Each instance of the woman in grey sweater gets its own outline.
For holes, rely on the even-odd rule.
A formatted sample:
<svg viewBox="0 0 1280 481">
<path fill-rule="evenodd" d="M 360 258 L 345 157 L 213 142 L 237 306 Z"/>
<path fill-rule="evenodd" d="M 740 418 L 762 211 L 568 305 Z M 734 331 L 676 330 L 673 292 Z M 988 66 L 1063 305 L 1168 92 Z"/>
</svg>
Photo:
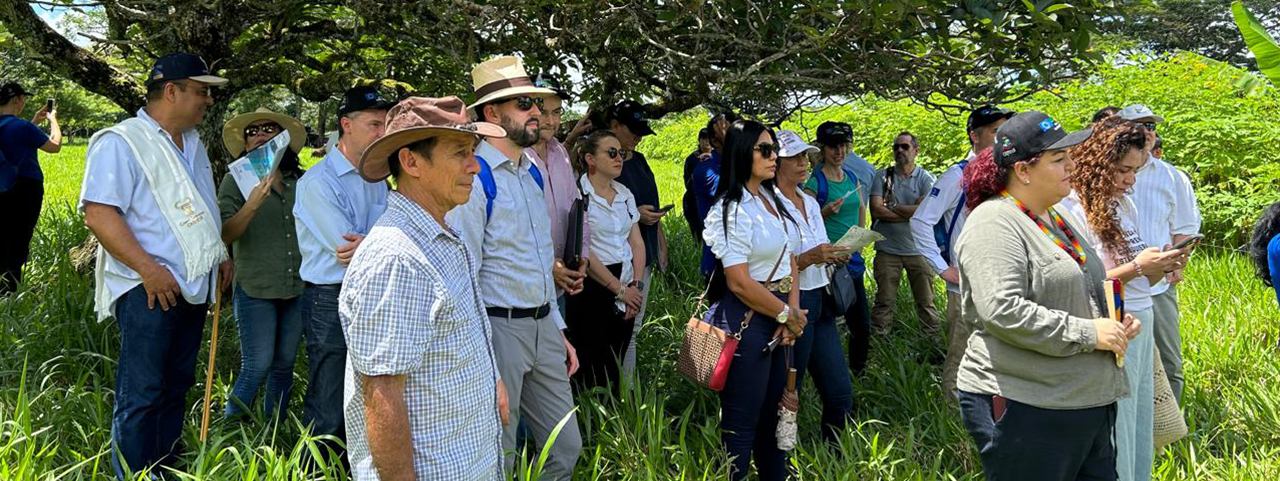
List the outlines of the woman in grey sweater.
<svg viewBox="0 0 1280 481">
<path fill-rule="evenodd" d="M 1071 192 L 1068 174 L 1074 164 L 1065 149 L 1084 141 L 1091 131 L 1068 132 L 1042 112 L 1030 111 L 1015 116 L 998 130 L 994 148 L 983 152 L 966 168 L 965 179 L 970 215 L 957 243 L 963 319 L 975 327 L 960 367 L 958 382 L 963 421 L 977 444 L 988 480 L 1116 480 L 1115 448 L 1112 442 L 1116 401 L 1129 393 L 1124 370 L 1117 366 L 1115 353 L 1123 353 L 1142 325 L 1130 316 L 1120 323 L 1105 316 L 1103 285 L 1105 270 L 1100 258 L 1079 234 L 1082 230 L 1051 208 Z"/>
</svg>

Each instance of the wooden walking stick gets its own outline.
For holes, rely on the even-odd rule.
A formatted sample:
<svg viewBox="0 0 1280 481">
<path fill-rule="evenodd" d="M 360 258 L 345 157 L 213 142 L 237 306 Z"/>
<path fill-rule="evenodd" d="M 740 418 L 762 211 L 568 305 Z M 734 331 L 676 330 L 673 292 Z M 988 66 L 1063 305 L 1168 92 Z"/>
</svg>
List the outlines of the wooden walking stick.
<svg viewBox="0 0 1280 481">
<path fill-rule="evenodd" d="M 208 428 L 210 416 L 212 388 L 216 356 L 218 337 L 218 330 L 222 295 L 219 286 L 212 286 L 215 290 L 214 314 L 212 328 L 207 369 L 205 391 L 203 401 L 203 411 L 200 430 L 200 440 L 202 444 L 207 440 Z"/>
</svg>

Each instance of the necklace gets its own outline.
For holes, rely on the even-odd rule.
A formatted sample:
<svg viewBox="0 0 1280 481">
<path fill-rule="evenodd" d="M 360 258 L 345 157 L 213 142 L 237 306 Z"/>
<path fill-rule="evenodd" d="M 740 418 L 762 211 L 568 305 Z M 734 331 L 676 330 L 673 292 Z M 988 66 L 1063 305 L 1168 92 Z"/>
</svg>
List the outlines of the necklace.
<svg viewBox="0 0 1280 481">
<path fill-rule="evenodd" d="M 1086 254 L 1081 244 L 1068 227 L 1062 217 L 1052 208 L 1048 208 L 1048 213 L 1056 225 L 1067 237 L 1071 244 L 1070 248 L 1061 238 L 1054 234 L 1044 222 L 1030 211 L 1021 201 L 1011 195 L 1006 190 L 1001 192 L 1002 196 L 1013 201 L 1020 210 L 1035 222 L 1045 235 L 1051 239 L 1058 247 L 1062 249 L 1080 265 L 1084 265 L 1087 259 Z"/>
</svg>

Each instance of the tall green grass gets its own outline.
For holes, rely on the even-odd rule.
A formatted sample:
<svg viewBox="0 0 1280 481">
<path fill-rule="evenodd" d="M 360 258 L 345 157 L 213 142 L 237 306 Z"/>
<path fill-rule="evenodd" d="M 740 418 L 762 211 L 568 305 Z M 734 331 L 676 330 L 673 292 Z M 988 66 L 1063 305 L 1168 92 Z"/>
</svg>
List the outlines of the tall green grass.
<svg viewBox="0 0 1280 481">
<path fill-rule="evenodd" d="M 84 149 L 73 145 L 59 155 L 42 158 L 48 178 L 46 204 L 24 287 L 16 296 L 0 301 L 0 434 L 0 480 L 106 479 L 110 475 L 109 439 L 118 331 L 113 321 L 98 323 L 92 314 L 92 274 L 76 271 L 68 255 L 88 234 L 72 206 L 79 191 Z M 1156 479 L 1280 480 L 1280 363 L 1277 359 L 1277 311 L 1273 295 L 1253 279 L 1247 260 L 1232 252 L 1206 250 L 1193 257 L 1189 279 L 1181 288 L 1187 385 L 1185 411 L 1193 434 L 1157 456 Z M 672 270 L 655 277 L 645 325 L 639 336 L 639 382 L 625 387 L 619 400 L 600 392 L 582 398 L 578 410 L 585 446 L 578 465 L 577 479 L 644 480 L 712 480 L 726 477 L 728 461 L 719 449 L 718 398 L 677 376 L 675 366 L 682 326 L 701 287 L 696 270 L 698 251 L 677 209 L 663 221 L 672 255 Z M 981 480 L 978 458 L 954 408 L 945 401 L 938 387 L 939 368 L 922 362 L 944 342 L 919 334 L 905 288 L 897 315 L 902 324 L 889 336 L 875 338 L 868 373 L 855 381 L 856 421 L 833 446 L 818 439 L 818 396 L 810 384 L 802 387 L 801 443 L 790 459 L 802 480 Z M 251 480 L 345 479 L 332 465 L 307 474 L 302 468 L 321 445 L 300 431 L 296 416 L 275 425 L 259 419 L 213 423 L 209 443 L 201 445 L 197 438 L 201 384 L 190 393 L 183 460 L 171 477 L 210 480 Z M 679 205 L 681 160 L 690 149 L 700 120 L 695 114 L 666 122 L 660 134 L 643 142 L 666 202 Z M 239 364 L 238 341 L 229 308 L 224 308 L 214 390 L 217 410 L 225 401 Z M 537 479 L 539 454 L 530 449 L 514 478 Z M 300 413 L 304 362 L 300 358 L 292 414 Z"/>
</svg>

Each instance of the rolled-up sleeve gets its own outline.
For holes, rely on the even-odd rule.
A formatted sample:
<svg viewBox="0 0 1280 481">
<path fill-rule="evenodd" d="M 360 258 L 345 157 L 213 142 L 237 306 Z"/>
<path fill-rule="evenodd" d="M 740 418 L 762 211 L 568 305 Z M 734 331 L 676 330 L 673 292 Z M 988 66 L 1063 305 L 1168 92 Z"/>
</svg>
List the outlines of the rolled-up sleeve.
<svg viewBox="0 0 1280 481">
<path fill-rule="evenodd" d="M 444 301 L 422 267 L 385 249 L 378 249 L 351 266 L 344 281 L 339 309 L 344 324 L 349 356 L 354 369 L 365 376 L 398 375 L 410 373 L 422 363 L 428 340 L 432 338 L 434 323 L 430 320 L 437 319 L 443 309 Z"/>
<path fill-rule="evenodd" d="M 723 266 L 727 268 L 736 265 L 748 263 L 752 247 L 752 218 L 744 213 L 740 203 L 733 202 L 726 222 L 723 214 L 726 202 L 722 201 L 712 206 L 705 220 L 705 229 L 703 233 L 703 239 L 717 258 L 721 260 Z"/>
<path fill-rule="evenodd" d="M 983 233 L 980 240 L 975 236 L 963 237 L 974 242 L 961 242 L 958 251 L 962 282 L 968 285 L 975 308 L 978 321 L 984 330 L 1004 342 L 1017 347 L 1050 356 L 1063 357 L 1093 350 L 1096 343 L 1096 334 L 1091 320 L 1073 316 L 1064 311 L 1051 309 L 1030 300 L 1029 255 L 1018 233 L 1019 229 L 1006 219 L 995 218 L 980 227 Z"/>
</svg>

